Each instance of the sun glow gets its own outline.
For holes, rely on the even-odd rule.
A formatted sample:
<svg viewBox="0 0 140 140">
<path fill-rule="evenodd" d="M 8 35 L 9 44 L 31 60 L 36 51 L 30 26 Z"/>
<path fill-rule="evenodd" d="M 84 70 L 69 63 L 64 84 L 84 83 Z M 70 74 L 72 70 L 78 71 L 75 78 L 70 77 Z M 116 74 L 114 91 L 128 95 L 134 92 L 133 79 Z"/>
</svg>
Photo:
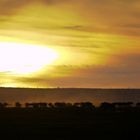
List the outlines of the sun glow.
<svg viewBox="0 0 140 140">
<path fill-rule="evenodd" d="M 13 74 L 30 74 L 38 71 L 42 69 L 44 66 L 49 65 L 53 63 L 58 59 L 59 55 L 54 49 L 46 47 L 46 46 L 37 45 L 25 44 L 5 42 L 0 42 L 0 72 L 5 72 Z"/>
</svg>

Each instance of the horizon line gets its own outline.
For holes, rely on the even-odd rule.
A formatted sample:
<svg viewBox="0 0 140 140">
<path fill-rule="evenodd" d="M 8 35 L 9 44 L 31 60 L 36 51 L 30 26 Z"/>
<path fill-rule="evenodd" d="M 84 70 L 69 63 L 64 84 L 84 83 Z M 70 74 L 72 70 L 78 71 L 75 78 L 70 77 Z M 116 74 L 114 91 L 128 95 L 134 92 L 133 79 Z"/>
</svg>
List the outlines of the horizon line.
<svg viewBox="0 0 140 140">
<path fill-rule="evenodd" d="M 113 90 L 117 89 L 116 90 L 122 89 L 120 90 L 140 90 L 140 88 L 130 87 L 126 88 L 128 87 L 109 87 L 111 88 L 107 87 L 109 88 L 102 87 L 98 88 L 94 87 L 45 87 L 47 88 L 41 87 L 0 87 L 0 89 L 86 89 L 101 90 L 111 90 L 115 89 Z"/>
</svg>

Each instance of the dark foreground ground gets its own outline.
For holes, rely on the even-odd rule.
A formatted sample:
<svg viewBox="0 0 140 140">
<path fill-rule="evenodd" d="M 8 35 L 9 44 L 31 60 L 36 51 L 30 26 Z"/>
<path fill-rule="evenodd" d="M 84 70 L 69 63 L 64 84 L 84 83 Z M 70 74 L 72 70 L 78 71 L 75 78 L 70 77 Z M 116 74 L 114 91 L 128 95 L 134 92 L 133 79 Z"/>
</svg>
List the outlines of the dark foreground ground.
<svg viewBox="0 0 140 140">
<path fill-rule="evenodd" d="M 140 140 L 140 111 L 130 112 L 97 112 L 75 111 L 50 110 L 42 109 L 44 110 L 39 109 L 15 108 L 0 109 L 0 140 L 4 140 L 9 139 L 14 140 L 16 139 L 21 140 L 23 139 L 28 140 L 35 139 L 46 140 L 59 139 L 57 140 L 66 139 L 64 140 L 71 139 L 75 139 L 79 140 L 82 139 L 89 140 L 87 139 L 96 140 L 125 140 L 129 139 L 134 140 Z"/>
</svg>

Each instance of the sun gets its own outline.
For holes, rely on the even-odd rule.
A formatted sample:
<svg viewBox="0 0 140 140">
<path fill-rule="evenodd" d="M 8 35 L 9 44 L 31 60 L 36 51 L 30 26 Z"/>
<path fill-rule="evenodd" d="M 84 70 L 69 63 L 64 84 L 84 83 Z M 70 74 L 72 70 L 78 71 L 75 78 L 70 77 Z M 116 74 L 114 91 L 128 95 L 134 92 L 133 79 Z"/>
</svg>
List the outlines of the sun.
<svg viewBox="0 0 140 140">
<path fill-rule="evenodd" d="M 38 71 L 42 69 L 44 66 L 52 64 L 58 59 L 59 55 L 59 53 L 53 49 L 46 46 L 37 45 L 27 44 L 18 43 L 8 42 L 0 42 L 0 72 L 5 72 L 15 74 L 19 74 L 23 75 L 26 74 L 30 74 Z"/>
</svg>

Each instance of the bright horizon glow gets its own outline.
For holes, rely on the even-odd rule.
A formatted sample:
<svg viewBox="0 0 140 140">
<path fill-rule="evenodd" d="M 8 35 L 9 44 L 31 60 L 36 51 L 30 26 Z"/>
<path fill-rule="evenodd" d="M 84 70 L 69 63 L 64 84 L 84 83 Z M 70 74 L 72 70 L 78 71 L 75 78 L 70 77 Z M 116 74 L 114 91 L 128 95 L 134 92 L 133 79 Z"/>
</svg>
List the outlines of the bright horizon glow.
<svg viewBox="0 0 140 140">
<path fill-rule="evenodd" d="M 46 46 L 37 45 L 25 44 L 9 42 L 0 42 L 0 72 L 5 72 L 13 74 L 20 74 L 18 75 L 30 74 L 36 72 L 40 70 L 45 66 L 54 63 L 54 61 L 58 59 L 59 55 L 55 50 Z"/>
</svg>

